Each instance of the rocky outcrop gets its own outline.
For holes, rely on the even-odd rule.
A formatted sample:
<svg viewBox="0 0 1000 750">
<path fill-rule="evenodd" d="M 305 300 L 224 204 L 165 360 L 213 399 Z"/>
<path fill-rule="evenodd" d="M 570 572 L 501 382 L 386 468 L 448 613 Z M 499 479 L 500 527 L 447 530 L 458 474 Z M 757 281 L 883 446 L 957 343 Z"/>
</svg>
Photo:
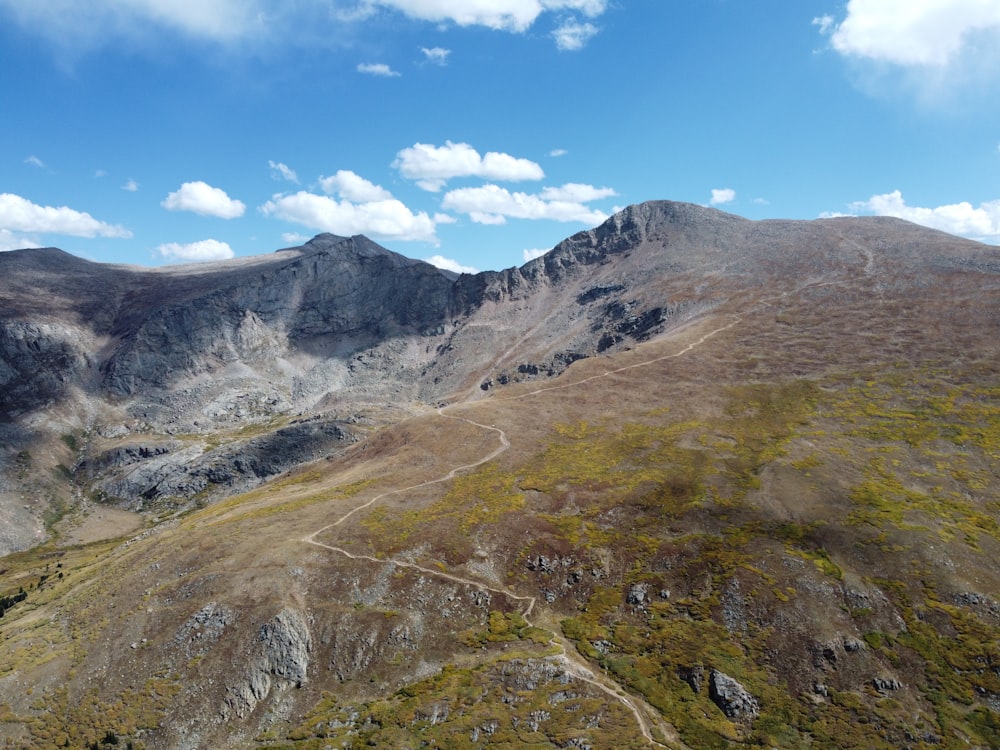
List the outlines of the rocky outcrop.
<svg viewBox="0 0 1000 750">
<path fill-rule="evenodd" d="M 72 386 L 82 384 L 86 370 L 92 364 L 83 333 L 67 325 L 45 322 L 29 322 L 18 320 L 0 321 L 0 417 L 12 417 L 41 408 L 64 399 Z"/>
<path fill-rule="evenodd" d="M 709 695 L 711 699 L 723 712 L 728 718 L 739 721 L 751 721 L 759 715 L 759 705 L 757 701 L 742 684 L 733 678 L 717 670 L 713 669 L 710 674 L 709 685 Z"/>
<path fill-rule="evenodd" d="M 338 420 L 316 418 L 300 421 L 261 436 L 232 443 L 210 450 L 202 443 L 185 446 L 178 441 L 115 448 L 83 467 L 105 500 L 122 504 L 140 510 L 162 499 L 185 499 L 201 493 L 225 494 L 252 487 L 295 466 L 335 453 L 354 442 L 354 436 Z M 124 471 L 109 471 L 121 467 Z"/>
<path fill-rule="evenodd" d="M 222 711 L 223 718 L 228 719 L 234 715 L 242 719 L 250 715 L 259 703 L 269 696 L 275 686 L 282 688 L 299 687 L 305 684 L 312 651 L 312 640 L 309 628 L 303 614 L 295 609 L 285 608 L 274 618 L 261 626 L 245 671 L 240 682 L 228 689 Z"/>
<path fill-rule="evenodd" d="M 183 648 L 186 656 L 190 658 L 203 655 L 219 640 L 228 626 L 234 622 L 235 616 L 232 610 L 216 602 L 211 602 L 194 614 L 183 624 L 174 637 L 173 644 Z"/>
</svg>

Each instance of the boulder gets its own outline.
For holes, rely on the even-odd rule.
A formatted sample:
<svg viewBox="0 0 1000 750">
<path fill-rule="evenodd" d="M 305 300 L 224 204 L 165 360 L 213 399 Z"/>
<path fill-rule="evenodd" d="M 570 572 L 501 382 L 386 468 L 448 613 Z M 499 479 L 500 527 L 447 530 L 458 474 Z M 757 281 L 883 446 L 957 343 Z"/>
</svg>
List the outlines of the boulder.
<svg viewBox="0 0 1000 750">
<path fill-rule="evenodd" d="M 728 718 L 736 720 L 751 720 L 757 717 L 759 713 L 759 705 L 757 701 L 742 684 L 733 678 L 717 670 L 713 669 L 710 674 L 709 689 L 710 698 L 723 712 Z"/>
</svg>

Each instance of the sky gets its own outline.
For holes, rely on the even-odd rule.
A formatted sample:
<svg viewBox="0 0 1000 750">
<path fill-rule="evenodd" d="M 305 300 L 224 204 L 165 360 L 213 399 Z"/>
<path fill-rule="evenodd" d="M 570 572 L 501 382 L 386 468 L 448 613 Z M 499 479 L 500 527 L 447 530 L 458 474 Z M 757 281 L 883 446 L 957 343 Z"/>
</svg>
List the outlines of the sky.
<svg viewBox="0 0 1000 750">
<path fill-rule="evenodd" d="M 301 244 L 319 232 L 368 236 L 394 251 L 460 272 L 518 266 L 630 204 L 665 199 L 703 204 L 753 219 L 862 215 L 892 215 L 992 244 L 1000 244 L 1000 2 L 994 0 L 358 0 L 0 0 L 0 250 L 52 245 L 89 260 L 150 266 L 262 254 Z"/>
</svg>

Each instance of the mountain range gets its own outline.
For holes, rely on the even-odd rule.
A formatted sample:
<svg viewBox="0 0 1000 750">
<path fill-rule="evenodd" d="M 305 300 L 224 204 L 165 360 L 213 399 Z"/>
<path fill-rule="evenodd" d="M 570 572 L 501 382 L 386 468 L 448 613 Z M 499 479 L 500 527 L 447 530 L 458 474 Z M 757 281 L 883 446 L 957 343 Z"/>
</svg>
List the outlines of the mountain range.
<svg viewBox="0 0 1000 750">
<path fill-rule="evenodd" d="M 999 747 L 1000 723 L 1000 259 L 996 248 L 888 218 L 752 221 L 701 206 L 660 201 L 632 206 L 519 268 L 460 276 L 394 253 L 365 238 L 328 235 L 265 256 L 155 269 L 92 263 L 53 248 L 0 253 L 0 739 L 12 747 L 552 747 Z"/>
</svg>

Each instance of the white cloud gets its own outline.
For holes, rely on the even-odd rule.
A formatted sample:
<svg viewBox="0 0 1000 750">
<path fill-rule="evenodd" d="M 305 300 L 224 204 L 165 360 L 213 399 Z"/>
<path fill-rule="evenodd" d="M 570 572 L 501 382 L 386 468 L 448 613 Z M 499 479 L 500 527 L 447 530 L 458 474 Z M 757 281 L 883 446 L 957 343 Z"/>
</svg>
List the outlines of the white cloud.
<svg viewBox="0 0 1000 750">
<path fill-rule="evenodd" d="M 300 245 L 305 243 L 311 238 L 307 235 L 295 232 L 287 232 L 281 234 L 282 241 L 290 244 L 291 245 Z"/>
<path fill-rule="evenodd" d="M 818 27 L 821 34 L 825 35 L 830 33 L 835 26 L 835 18 L 829 14 L 819 17 L 813 18 L 812 24 Z"/>
<path fill-rule="evenodd" d="M 94 175 L 94 179 L 99 179 L 104 177 L 108 174 L 106 170 L 102 169 L 96 169 Z"/>
<path fill-rule="evenodd" d="M 945 66 L 954 61 L 977 35 L 982 35 L 980 46 L 1000 43 L 1000 4 L 993 0 L 849 0 L 847 7 L 847 17 L 837 25 L 829 15 L 814 20 L 822 32 L 830 34 L 833 47 L 843 55 L 890 63 L 902 66 Z"/>
<path fill-rule="evenodd" d="M 139 185 L 135 179 L 129 178 L 126 182 L 121 189 L 130 192 L 137 192 L 139 189 Z"/>
<path fill-rule="evenodd" d="M 155 254 L 167 260 L 187 262 L 195 262 L 221 260 L 233 258 L 235 254 L 231 247 L 227 243 L 213 239 L 208 239 L 187 244 L 173 243 L 160 244 L 154 251 Z"/>
<path fill-rule="evenodd" d="M 469 144 L 446 141 L 444 146 L 438 147 L 428 144 L 417 143 L 398 152 L 392 164 L 405 178 L 415 180 L 422 189 L 434 192 L 441 190 L 449 179 L 457 177 L 478 177 L 483 179 L 509 181 L 538 180 L 544 178 L 544 172 L 538 164 L 527 159 L 513 157 L 505 153 L 487 152 L 483 157 Z"/>
<path fill-rule="evenodd" d="M 546 187 L 541 191 L 540 196 L 545 201 L 559 201 L 584 203 L 618 195 L 615 190 L 607 187 L 597 188 L 587 184 L 567 183 L 560 187 Z"/>
<path fill-rule="evenodd" d="M 242 216 L 245 211 L 245 204 L 238 200 L 231 199 L 222 189 L 213 187 L 202 181 L 183 183 L 180 189 L 169 194 L 160 204 L 165 208 L 172 211 L 189 211 L 202 215 L 228 219 L 236 218 Z"/>
<path fill-rule="evenodd" d="M 512 193 L 498 185 L 489 184 L 481 187 L 455 189 L 448 192 L 442 200 L 442 208 L 467 214 L 474 222 L 484 224 L 503 224 L 509 218 L 582 222 L 589 225 L 596 225 L 607 219 L 607 215 L 598 210 L 587 207 L 578 201 L 559 199 L 547 200 L 541 195 L 535 195 L 518 192 Z M 546 189 L 557 195 L 568 187 Z M 572 186 L 568 193 L 578 191 L 582 186 Z"/>
<path fill-rule="evenodd" d="M 593 24 L 585 22 L 581 23 L 574 20 L 566 20 L 552 32 L 557 48 L 566 51 L 575 51 L 583 48 L 590 39 L 599 32 Z"/>
<path fill-rule="evenodd" d="M 336 194 L 348 201 L 360 203 L 389 200 L 393 197 L 391 193 L 383 188 L 361 177 L 352 171 L 346 170 L 339 170 L 336 174 L 330 177 L 320 177 L 320 184 L 325 193 Z"/>
<path fill-rule="evenodd" d="M 457 219 L 447 214 L 439 213 L 435 213 L 433 219 L 436 225 L 447 224 L 453 224 L 457 223 Z"/>
<path fill-rule="evenodd" d="M 346 236 L 364 234 L 380 238 L 437 242 L 434 221 L 424 212 L 414 213 L 401 202 L 395 199 L 380 200 L 362 203 L 353 203 L 347 200 L 339 201 L 333 198 L 301 191 L 292 195 L 277 195 L 259 208 L 264 215 L 296 223 L 310 228 Z"/>
<path fill-rule="evenodd" d="M 283 180 L 297 184 L 299 183 L 299 179 L 295 171 L 283 163 L 269 160 L 268 164 L 270 168 L 272 178 Z"/>
<path fill-rule="evenodd" d="M 149 27 L 163 27 L 194 37 L 226 42 L 265 30 L 264 13 L 266 3 L 255 0 L 120 0 L 113 3 L 94 2 L 90 0 L 0 0 L 0 7 L 7 9 L 17 22 L 63 44 L 75 42 L 89 44 L 114 37 L 142 35 Z"/>
<path fill-rule="evenodd" d="M 24 163 L 39 168 L 44 169 L 46 166 L 44 162 L 41 159 L 34 155 L 31 155 L 24 159 Z"/>
<path fill-rule="evenodd" d="M 40 206 L 18 195 L 3 192 L 0 196 L 0 229 L 37 233 L 49 233 L 91 238 L 99 236 L 113 238 L 131 238 L 133 233 L 119 225 L 113 225 L 94 219 L 89 213 L 77 211 L 67 207 Z"/>
<path fill-rule="evenodd" d="M 438 268 L 458 273 L 475 274 L 479 272 L 475 267 L 462 265 L 458 261 L 444 257 L 440 255 L 435 255 L 423 260 Z"/>
<path fill-rule="evenodd" d="M 465 27 L 478 26 L 518 33 L 528 30 L 543 13 L 553 13 L 572 20 L 581 16 L 593 19 L 605 12 L 609 0 L 339 0 L 333 3 L 317 0 L 283 4 L 275 0 L 117 0 L 111 3 L 86 0 L 0 0 L 0 10 L 14 22 L 46 38 L 60 49 L 80 51 L 110 44 L 122 39 L 141 45 L 155 38 L 155 32 L 165 29 L 184 36 L 230 46 L 244 40 L 265 43 L 287 44 L 307 38 L 328 40 L 346 23 L 362 23 L 382 9 L 396 10 L 413 19 Z"/>
<path fill-rule="evenodd" d="M 561 157 L 567 155 L 568 151 L 566 149 L 558 148 L 549 152 L 549 157 Z"/>
<path fill-rule="evenodd" d="M 17 235 L 6 229 L 0 229 L 0 252 L 4 252 L 18 249 L 43 247 L 43 244 L 35 240 L 28 237 Z"/>
<path fill-rule="evenodd" d="M 890 193 L 875 195 L 865 201 L 858 201 L 850 204 L 850 209 L 855 212 L 866 212 L 881 216 L 889 216 L 899 218 L 953 234 L 988 242 L 1000 243 L 1000 199 L 981 203 L 977 208 L 967 201 L 930 208 L 907 206 L 899 189 Z"/>
<path fill-rule="evenodd" d="M 720 205 L 732 202 L 736 196 L 735 190 L 728 188 L 722 189 L 712 189 L 710 204 L 713 205 Z"/>
<path fill-rule="evenodd" d="M 451 52 L 451 50 L 439 47 L 435 47 L 431 48 L 421 47 L 421 51 L 429 62 L 442 66 L 447 64 L 447 59 Z"/>
<path fill-rule="evenodd" d="M 398 72 L 393 70 L 389 65 L 381 63 L 362 63 L 357 66 L 357 71 L 366 74 L 383 77 L 398 77 L 402 75 Z"/>
<path fill-rule="evenodd" d="M 413 18 L 435 22 L 451 22 L 461 26 L 483 26 L 494 29 L 516 32 L 526 31 L 544 11 L 576 11 L 593 18 L 604 12 L 607 6 L 607 0 L 366 0 L 360 7 L 373 11 L 377 6 L 396 9 Z"/>
<path fill-rule="evenodd" d="M 770 201 L 762 197 L 753 198 L 751 202 L 756 205 L 770 205 Z"/>
<path fill-rule="evenodd" d="M 543 256 L 551 249 L 544 249 L 532 248 L 532 249 L 523 249 L 523 258 L 525 262 L 527 262 Z"/>
</svg>

